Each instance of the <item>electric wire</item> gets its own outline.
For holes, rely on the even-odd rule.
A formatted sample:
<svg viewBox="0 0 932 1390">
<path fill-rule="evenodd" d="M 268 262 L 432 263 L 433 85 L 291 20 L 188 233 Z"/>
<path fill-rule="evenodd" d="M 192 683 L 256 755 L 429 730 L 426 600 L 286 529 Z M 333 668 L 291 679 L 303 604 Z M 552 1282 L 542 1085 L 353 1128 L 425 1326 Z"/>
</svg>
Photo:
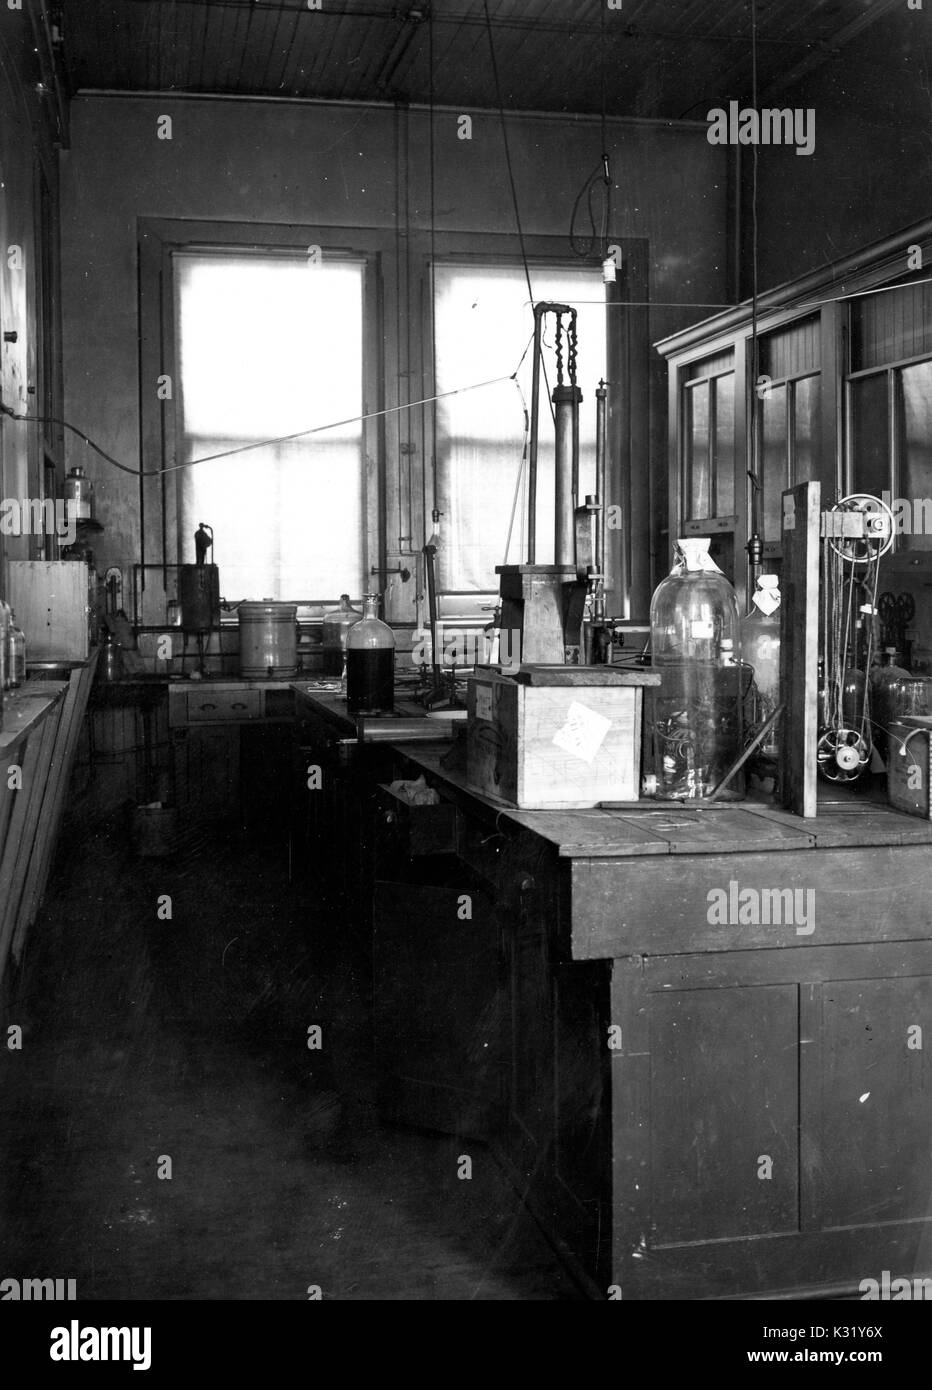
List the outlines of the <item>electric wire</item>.
<svg viewBox="0 0 932 1390">
<path fill-rule="evenodd" d="M 531 279 L 510 148 L 498 65 L 492 30 L 492 24 L 488 7 L 488 0 L 483 0 L 483 5 L 489 50 L 507 170 L 522 264 L 530 301 L 533 305 L 535 301 Z M 555 409 L 552 401 L 546 364 L 542 357 L 541 361 L 551 416 L 555 424 Z"/>
<path fill-rule="evenodd" d="M 751 432 L 751 468 L 749 472 L 753 486 L 751 496 L 751 532 L 754 537 L 759 536 L 759 528 L 762 484 L 760 478 L 761 450 L 760 445 L 762 402 L 758 397 L 759 368 L 758 303 L 759 288 L 758 277 L 758 148 L 756 144 L 752 146 L 752 178 L 751 201 L 752 237 L 751 353 L 752 403 Z M 757 42 L 757 0 L 751 0 L 751 56 L 752 108 L 757 111 L 758 89 Z"/>
<path fill-rule="evenodd" d="M 608 239 L 611 223 L 611 200 L 612 182 L 607 142 L 605 5 L 602 5 L 600 17 L 600 111 L 601 159 L 593 174 L 589 176 L 577 196 L 570 219 L 569 236 L 570 247 L 574 254 L 583 259 L 587 259 L 593 255 L 600 240 L 602 247 L 602 260 L 608 255 Z M 576 235 L 576 223 L 582 198 L 586 196 L 591 234 L 586 242 L 581 242 Z M 593 192 L 599 186 L 602 190 L 602 214 L 601 239 L 597 233 L 593 203 Z"/>
<path fill-rule="evenodd" d="M 362 423 L 401 411 L 418 408 L 446 398 L 483 389 L 515 379 L 518 367 L 515 372 L 470 385 L 453 389 L 413 401 L 272 438 L 254 441 L 237 447 L 171 465 L 161 469 L 138 469 L 121 462 L 106 451 L 82 430 L 63 419 L 52 416 L 24 414 L 17 413 L 8 406 L 0 404 L 0 413 L 20 422 L 52 424 L 70 432 L 107 462 L 121 471 L 135 477 L 154 477 L 261 448 L 289 442 L 312 435 L 357 423 Z"/>
</svg>

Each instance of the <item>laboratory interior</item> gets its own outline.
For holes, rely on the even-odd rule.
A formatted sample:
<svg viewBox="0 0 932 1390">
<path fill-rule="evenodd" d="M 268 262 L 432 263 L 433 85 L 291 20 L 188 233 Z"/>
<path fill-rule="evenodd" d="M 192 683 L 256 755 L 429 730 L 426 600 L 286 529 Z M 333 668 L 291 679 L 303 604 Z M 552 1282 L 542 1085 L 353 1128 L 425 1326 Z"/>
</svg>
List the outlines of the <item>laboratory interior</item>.
<svg viewBox="0 0 932 1390">
<path fill-rule="evenodd" d="M 932 747 L 932 6 L 909 0 L 1 0 L 0 11 L 0 1269 L 3 1299 L 43 1296 L 35 1281 L 59 1280 L 77 1301 L 833 1301 L 932 1296 Z"/>
</svg>

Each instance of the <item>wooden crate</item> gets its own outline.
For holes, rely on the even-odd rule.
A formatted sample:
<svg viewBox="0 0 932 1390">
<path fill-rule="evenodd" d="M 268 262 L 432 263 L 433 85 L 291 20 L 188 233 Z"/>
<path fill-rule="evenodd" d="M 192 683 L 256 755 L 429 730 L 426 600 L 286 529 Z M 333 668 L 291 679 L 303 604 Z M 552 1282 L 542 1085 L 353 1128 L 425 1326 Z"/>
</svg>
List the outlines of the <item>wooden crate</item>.
<svg viewBox="0 0 932 1390">
<path fill-rule="evenodd" d="M 467 782 L 472 789 L 522 809 L 567 809 L 593 807 L 601 802 L 636 799 L 639 794 L 643 686 L 659 684 L 659 674 L 646 668 L 578 667 L 527 667 L 509 677 L 493 671 L 480 673 L 469 680 L 467 747 Z"/>
<path fill-rule="evenodd" d="M 10 560 L 8 564 L 9 586 L 8 600 L 25 635 L 27 662 L 52 661 L 85 661 L 89 653 L 89 592 L 88 567 L 81 561 L 26 561 Z"/>
</svg>

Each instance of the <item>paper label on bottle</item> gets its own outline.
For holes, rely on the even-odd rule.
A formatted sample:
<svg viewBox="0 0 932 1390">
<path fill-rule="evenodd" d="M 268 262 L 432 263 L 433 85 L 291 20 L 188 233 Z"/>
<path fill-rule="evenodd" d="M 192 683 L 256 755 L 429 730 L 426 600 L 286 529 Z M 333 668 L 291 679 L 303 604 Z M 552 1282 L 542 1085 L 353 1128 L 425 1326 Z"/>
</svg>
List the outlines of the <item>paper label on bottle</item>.
<svg viewBox="0 0 932 1390">
<path fill-rule="evenodd" d="M 753 595 L 752 601 L 757 608 L 768 617 L 779 608 L 781 599 L 779 591 L 768 589 L 760 589 Z"/>
<path fill-rule="evenodd" d="M 699 640 L 712 639 L 714 636 L 714 621 L 707 619 L 696 619 L 691 622 L 690 628 L 692 640 Z"/>
<path fill-rule="evenodd" d="M 475 690 L 475 718 L 492 722 L 492 694 L 491 687 L 485 685 L 477 684 Z"/>
<path fill-rule="evenodd" d="M 602 745 L 611 727 L 611 720 L 575 700 L 570 704 L 564 725 L 559 729 L 552 741 L 560 749 L 591 764 Z"/>
</svg>

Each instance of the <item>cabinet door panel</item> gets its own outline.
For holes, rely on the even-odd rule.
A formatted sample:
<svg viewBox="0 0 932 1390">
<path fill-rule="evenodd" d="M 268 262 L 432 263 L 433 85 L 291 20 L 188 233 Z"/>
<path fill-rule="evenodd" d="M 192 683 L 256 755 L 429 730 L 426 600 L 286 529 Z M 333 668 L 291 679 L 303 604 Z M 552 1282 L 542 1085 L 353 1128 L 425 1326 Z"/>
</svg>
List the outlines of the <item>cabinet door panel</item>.
<svg viewBox="0 0 932 1390">
<path fill-rule="evenodd" d="M 651 1003 L 652 1217 L 655 1244 L 775 1233 L 798 1229 L 797 1132 L 798 1102 L 798 993 L 793 984 L 672 992 L 654 996 Z"/>
<path fill-rule="evenodd" d="M 930 1201 L 929 1158 L 932 1141 L 932 1071 L 926 1049 L 932 1027 L 932 977 L 825 983 L 822 987 L 823 1040 L 822 1045 L 821 1159 L 822 1177 L 821 1214 L 823 1226 L 866 1224 L 927 1216 Z"/>
<path fill-rule="evenodd" d="M 499 1113 L 502 998 L 498 989 L 500 961 L 497 929 L 489 898 L 475 887 L 449 887 L 378 881 L 374 893 L 374 993 L 375 1045 L 379 1064 L 380 1107 L 386 1120 L 487 1138 Z M 470 893 L 472 918 L 461 920 L 460 896 Z"/>
</svg>

